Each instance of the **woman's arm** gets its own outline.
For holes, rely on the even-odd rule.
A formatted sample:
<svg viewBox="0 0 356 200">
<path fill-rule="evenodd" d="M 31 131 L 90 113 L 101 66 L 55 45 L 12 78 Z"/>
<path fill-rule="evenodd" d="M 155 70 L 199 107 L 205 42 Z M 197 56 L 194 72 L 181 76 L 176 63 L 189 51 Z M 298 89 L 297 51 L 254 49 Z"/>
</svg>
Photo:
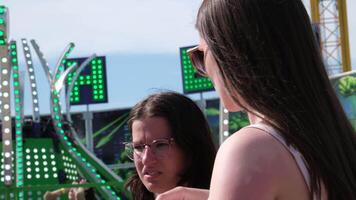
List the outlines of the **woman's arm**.
<svg viewBox="0 0 356 200">
<path fill-rule="evenodd" d="M 161 194 L 156 197 L 156 200 L 207 200 L 209 195 L 209 190 L 184 187 L 182 187 L 180 186 Z"/>
</svg>

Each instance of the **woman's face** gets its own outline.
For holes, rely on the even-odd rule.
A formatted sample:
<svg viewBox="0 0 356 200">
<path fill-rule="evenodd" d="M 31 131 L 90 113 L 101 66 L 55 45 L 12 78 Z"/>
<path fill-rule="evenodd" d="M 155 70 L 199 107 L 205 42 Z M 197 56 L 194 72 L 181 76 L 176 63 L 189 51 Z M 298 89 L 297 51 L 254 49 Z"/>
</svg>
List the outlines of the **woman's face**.
<svg viewBox="0 0 356 200">
<path fill-rule="evenodd" d="M 180 179 L 181 174 L 185 170 L 186 162 L 183 152 L 174 142 L 170 143 L 168 150 L 157 145 L 156 151 L 152 146 L 145 145 L 141 155 L 134 153 L 134 161 L 137 172 L 142 182 L 149 191 L 156 194 L 162 193 L 176 187 Z M 162 139 L 168 139 L 172 138 L 171 129 L 166 119 L 161 117 L 153 117 L 140 120 L 135 120 L 132 125 L 132 142 L 136 145 L 150 144 L 155 141 L 159 141 Z"/>
<path fill-rule="evenodd" d="M 200 38 L 199 49 L 199 50 L 204 52 L 204 61 L 206 73 L 212 82 L 223 104 L 226 109 L 232 112 L 241 111 L 242 109 L 239 105 L 234 102 L 227 90 L 222 79 L 221 74 L 220 76 L 218 65 L 216 61 L 208 47 L 206 41 L 202 38 Z"/>
</svg>

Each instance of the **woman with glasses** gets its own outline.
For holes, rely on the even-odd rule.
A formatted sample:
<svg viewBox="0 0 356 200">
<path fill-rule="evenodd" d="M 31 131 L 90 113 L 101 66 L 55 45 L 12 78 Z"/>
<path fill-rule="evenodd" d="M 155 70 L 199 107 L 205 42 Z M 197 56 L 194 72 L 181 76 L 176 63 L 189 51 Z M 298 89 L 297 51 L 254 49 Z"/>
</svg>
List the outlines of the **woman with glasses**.
<svg viewBox="0 0 356 200">
<path fill-rule="evenodd" d="M 300 200 L 318 199 L 341 200 L 356 199 L 356 150 L 355 131 L 346 117 L 329 81 L 317 42 L 314 37 L 308 15 L 301 0 L 204 0 L 199 10 L 196 25 L 201 37 L 199 45 L 188 52 L 194 65 L 199 73 L 210 78 L 225 107 L 230 111 L 247 111 L 251 125 L 238 131 L 225 141 L 219 149 L 215 162 L 209 194 L 209 200 L 271 200 L 275 199 Z M 177 188 L 159 196 L 157 200 L 176 199 L 206 199 L 206 196 L 190 198 L 189 188 Z"/>
<path fill-rule="evenodd" d="M 129 128 L 132 134 L 132 142 L 126 143 L 125 147 L 128 155 L 134 162 L 136 168 L 136 172 L 127 183 L 127 188 L 132 192 L 134 200 L 153 200 L 159 194 L 178 186 L 195 187 L 194 192 L 198 194 L 202 189 L 209 189 L 212 170 L 216 152 L 209 127 L 203 114 L 197 105 L 190 99 L 182 95 L 171 92 L 164 92 L 162 93 L 154 94 L 148 97 L 134 106 L 130 113 L 129 123 Z"/>
</svg>

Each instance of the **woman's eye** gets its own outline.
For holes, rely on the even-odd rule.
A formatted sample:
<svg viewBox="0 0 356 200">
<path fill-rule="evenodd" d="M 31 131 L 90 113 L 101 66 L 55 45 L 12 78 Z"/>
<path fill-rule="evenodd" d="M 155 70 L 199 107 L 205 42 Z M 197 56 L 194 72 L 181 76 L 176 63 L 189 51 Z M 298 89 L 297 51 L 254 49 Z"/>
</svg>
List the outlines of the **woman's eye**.
<svg viewBox="0 0 356 200">
<path fill-rule="evenodd" d="M 155 147 L 159 149 L 161 148 L 165 148 L 168 147 L 168 144 L 166 143 L 157 143 L 156 142 Z"/>
<path fill-rule="evenodd" d="M 144 148 L 144 145 L 136 145 L 133 147 L 135 151 L 140 151 L 140 152 L 144 150 L 145 146 Z"/>
</svg>

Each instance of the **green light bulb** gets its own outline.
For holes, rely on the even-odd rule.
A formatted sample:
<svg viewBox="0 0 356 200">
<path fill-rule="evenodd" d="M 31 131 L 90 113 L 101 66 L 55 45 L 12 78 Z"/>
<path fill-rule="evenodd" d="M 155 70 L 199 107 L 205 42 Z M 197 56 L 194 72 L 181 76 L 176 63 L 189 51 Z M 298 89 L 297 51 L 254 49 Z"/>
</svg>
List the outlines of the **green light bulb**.
<svg viewBox="0 0 356 200">
<path fill-rule="evenodd" d="M 4 14 L 5 11 L 5 7 L 4 6 L 0 6 L 0 14 Z"/>
</svg>

